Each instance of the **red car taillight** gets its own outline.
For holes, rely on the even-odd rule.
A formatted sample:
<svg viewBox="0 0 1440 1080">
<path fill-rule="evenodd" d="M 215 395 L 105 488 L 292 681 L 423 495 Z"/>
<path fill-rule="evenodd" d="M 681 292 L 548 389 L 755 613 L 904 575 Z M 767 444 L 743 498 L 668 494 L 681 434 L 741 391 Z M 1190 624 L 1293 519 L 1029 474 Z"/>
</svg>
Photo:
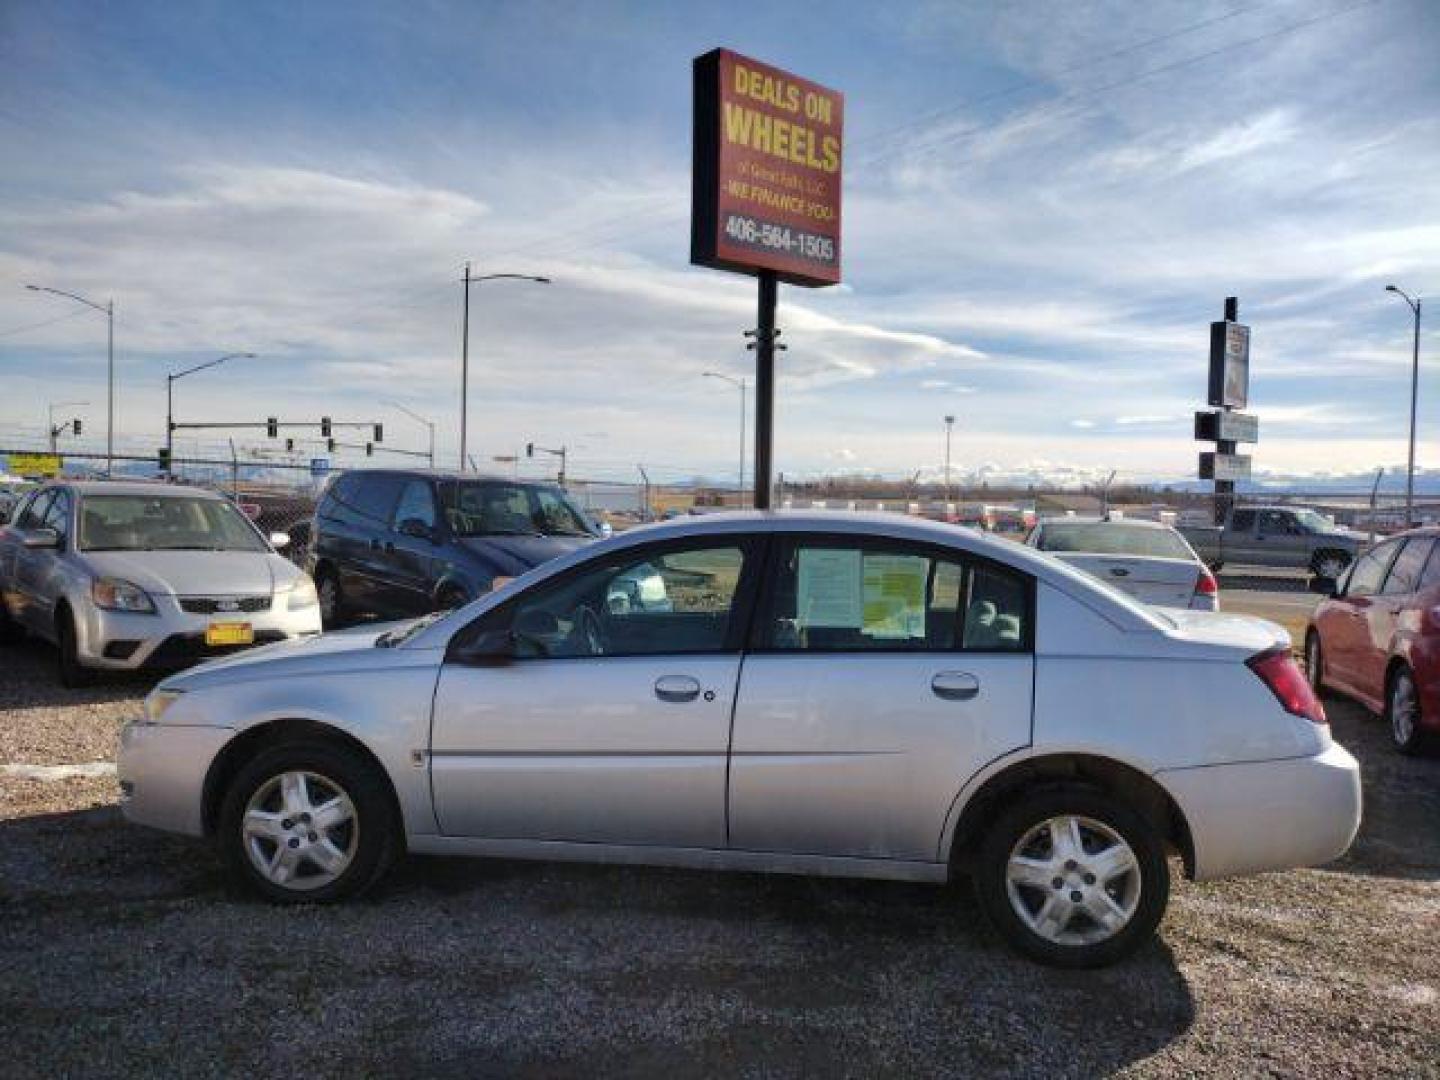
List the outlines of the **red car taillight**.
<svg viewBox="0 0 1440 1080">
<path fill-rule="evenodd" d="M 1256 655 L 1246 661 L 1247 666 L 1261 679 L 1287 712 L 1319 724 L 1327 724 L 1327 719 L 1323 707 L 1305 675 L 1286 648 L 1276 648 Z"/>
<path fill-rule="evenodd" d="M 1195 594 L 1202 596 L 1218 596 L 1218 582 L 1209 569 L 1202 566 L 1199 571 L 1195 587 Z"/>
</svg>

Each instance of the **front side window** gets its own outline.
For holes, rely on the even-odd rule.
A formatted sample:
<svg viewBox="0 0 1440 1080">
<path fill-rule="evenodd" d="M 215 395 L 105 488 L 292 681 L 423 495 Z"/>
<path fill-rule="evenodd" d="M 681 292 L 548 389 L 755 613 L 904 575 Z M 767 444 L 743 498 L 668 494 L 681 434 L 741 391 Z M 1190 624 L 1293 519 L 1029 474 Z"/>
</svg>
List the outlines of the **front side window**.
<svg viewBox="0 0 1440 1080">
<path fill-rule="evenodd" d="M 762 647 L 788 651 L 945 651 L 959 649 L 1018 651 L 1026 648 L 1028 629 L 1028 588 L 1022 575 L 985 563 L 974 564 L 906 544 L 854 545 L 798 541 L 783 545 L 762 634 Z"/>
<path fill-rule="evenodd" d="M 1424 538 L 1411 538 L 1395 560 L 1385 581 L 1383 588 L 1384 594 L 1406 595 L 1419 591 L 1421 575 L 1432 546 L 1432 542 Z"/>
<path fill-rule="evenodd" d="M 395 509 L 393 519 L 394 526 L 399 529 L 405 526 L 407 522 L 417 523 L 425 529 L 434 529 L 436 522 L 434 501 L 429 482 L 421 480 L 413 480 L 406 483 Z"/>
<path fill-rule="evenodd" d="M 745 548 L 737 542 L 714 543 L 638 553 L 623 552 L 589 565 L 555 583 L 543 583 L 520 597 L 501 614 L 513 636 L 516 656 L 523 659 L 708 653 L 726 651 L 730 646 L 742 574 L 746 561 Z"/>
<path fill-rule="evenodd" d="M 1381 545 L 1357 560 L 1352 568 L 1345 592 L 1345 596 L 1366 596 L 1375 594 L 1379 589 L 1391 560 L 1396 552 L 1397 544 L 1392 542 Z"/>
<path fill-rule="evenodd" d="M 105 494 L 84 496 L 80 505 L 78 548 L 89 551 L 201 550 L 265 552 L 269 549 L 245 516 L 226 499 L 196 497 Z"/>
<path fill-rule="evenodd" d="M 1300 532 L 1291 513 L 1280 511 L 1265 511 L 1260 514 L 1260 526 L 1262 534 L 1271 535 L 1285 535 Z"/>
<path fill-rule="evenodd" d="M 467 480 L 443 484 L 441 492 L 441 501 L 450 530 L 458 537 L 510 535 L 591 537 L 595 534 L 583 514 L 561 489 L 542 485 L 492 480 Z"/>
</svg>

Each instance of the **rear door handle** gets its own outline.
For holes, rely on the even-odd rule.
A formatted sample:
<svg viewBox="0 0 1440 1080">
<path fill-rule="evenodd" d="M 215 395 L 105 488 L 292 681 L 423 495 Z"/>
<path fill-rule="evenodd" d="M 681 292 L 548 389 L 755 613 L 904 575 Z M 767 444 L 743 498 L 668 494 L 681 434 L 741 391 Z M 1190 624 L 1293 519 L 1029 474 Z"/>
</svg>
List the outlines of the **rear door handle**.
<svg viewBox="0 0 1440 1080">
<path fill-rule="evenodd" d="M 978 696 L 980 689 L 980 682 L 974 675 L 963 672 L 947 671 L 938 673 L 932 678 L 931 689 L 936 696 L 948 700 L 968 700 Z"/>
<path fill-rule="evenodd" d="M 701 685 L 696 679 L 686 676 L 661 676 L 654 685 L 654 691 L 657 698 L 663 701 L 678 703 L 693 701 L 701 693 Z"/>
</svg>

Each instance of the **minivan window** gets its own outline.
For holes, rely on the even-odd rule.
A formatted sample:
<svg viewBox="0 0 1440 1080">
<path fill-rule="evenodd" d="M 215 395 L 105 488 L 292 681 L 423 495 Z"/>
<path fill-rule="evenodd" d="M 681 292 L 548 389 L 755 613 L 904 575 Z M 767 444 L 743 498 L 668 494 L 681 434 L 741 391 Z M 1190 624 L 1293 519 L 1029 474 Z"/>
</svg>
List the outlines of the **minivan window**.
<svg viewBox="0 0 1440 1080">
<path fill-rule="evenodd" d="M 458 537 L 511 535 L 591 537 L 595 535 L 583 514 L 560 489 L 542 485 L 492 480 L 447 481 L 441 488 L 441 501 L 449 528 Z"/>
</svg>

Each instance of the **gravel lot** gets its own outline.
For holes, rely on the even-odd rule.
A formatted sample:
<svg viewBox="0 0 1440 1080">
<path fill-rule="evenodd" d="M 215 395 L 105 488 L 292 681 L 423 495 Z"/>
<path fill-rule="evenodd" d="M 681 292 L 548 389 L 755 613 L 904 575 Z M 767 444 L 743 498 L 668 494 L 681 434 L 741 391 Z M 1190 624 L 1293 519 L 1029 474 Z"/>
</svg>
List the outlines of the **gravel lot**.
<svg viewBox="0 0 1440 1080">
<path fill-rule="evenodd" d="M 365 902 L 325 910 L 281 910 L 230 896 L 204 846 L 122 824 L 111 778 L 25 781 L 0 774 L 0 1075 L 229 1074 L 565 1075 L 748 1074 L 927 1075 L 1002 1072 L 1029 1075 L 1440 1075 L 1440 760 L 1405 760 L 1388 748 L 1382 726 L 1349 703 L 1328 702 L 1336 735 L 1365 762 L 1366 822 L 1353 852 L 1330 867 L 1206 885 L 1178 883 L 1159 943 L 1124 965 L 1097 973 L 1055 973 L 1015 958 L 984 928 L 964 888 L 414 857 Z M 0 764 L 59 764 L 111 759 L 118 728 L 148 687 L 138 682 L 79 692 L 58 689 L 44 649 L 0 651 Z"/>
</svg>

